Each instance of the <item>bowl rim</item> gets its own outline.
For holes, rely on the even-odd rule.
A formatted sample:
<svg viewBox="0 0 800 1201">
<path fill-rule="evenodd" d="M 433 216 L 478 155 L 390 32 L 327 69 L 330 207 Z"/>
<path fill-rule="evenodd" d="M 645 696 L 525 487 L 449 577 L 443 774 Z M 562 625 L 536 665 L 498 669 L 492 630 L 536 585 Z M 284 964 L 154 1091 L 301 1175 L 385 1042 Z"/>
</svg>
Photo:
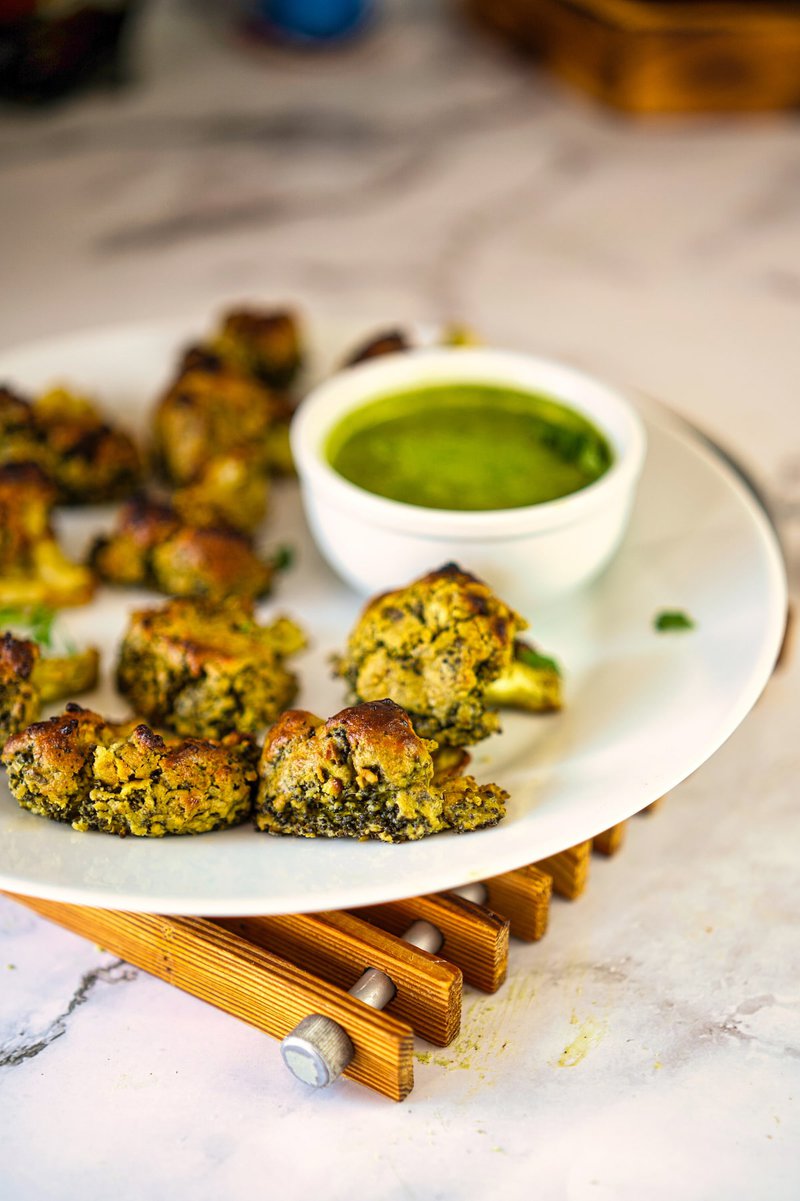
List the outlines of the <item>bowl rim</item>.
<svg viewBox="0 0 800 1201">
<path fill-rule="evenodd" d="M 592 516 L 634 486 L 643 468 L 646 451 L 646 432 L 632 395 L 619 387 L 556 359 L 500 348 L 425 347 L 390 354 L 343 368 L 311 389 L 299 406 L 290 426 L 291 447 L 303 490 L 316 492 L 330 504 L 385 528 L 424 536 L 477 537 L 504 535 L 522 537 L 558 529 Z M 575 493 L 533 505 L 493 510 L 457 510 L 425 507 L 378 496 L 345 479 L 326 461 L 325 442 L 337 422 L 347 413 L 395 391 L 448 382 L 453 384 L 477 382 L 540 392 L 589 418 L 610 442 L 615 460 L 603 475 Z"/>
</svg>

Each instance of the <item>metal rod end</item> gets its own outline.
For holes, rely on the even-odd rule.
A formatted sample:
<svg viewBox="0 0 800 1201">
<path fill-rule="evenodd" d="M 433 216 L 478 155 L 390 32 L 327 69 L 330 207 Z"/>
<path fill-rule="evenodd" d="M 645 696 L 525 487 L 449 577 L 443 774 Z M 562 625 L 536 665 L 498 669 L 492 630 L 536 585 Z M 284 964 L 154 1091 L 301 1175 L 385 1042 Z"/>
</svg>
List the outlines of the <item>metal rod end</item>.
<svg viewBox="0 0 800 1201">
<path fill-rule="evenodd" d="M 318 1014 L 312 1014 L 305 1018 L 281 1041 L 281 1053 L 287 1067 L 297 1079 L 316 1088 L 326 1087 L 338 1079 L 354 1056 L 354 1047 L 345 1030 L 332 1019 Z"/>
</svg>

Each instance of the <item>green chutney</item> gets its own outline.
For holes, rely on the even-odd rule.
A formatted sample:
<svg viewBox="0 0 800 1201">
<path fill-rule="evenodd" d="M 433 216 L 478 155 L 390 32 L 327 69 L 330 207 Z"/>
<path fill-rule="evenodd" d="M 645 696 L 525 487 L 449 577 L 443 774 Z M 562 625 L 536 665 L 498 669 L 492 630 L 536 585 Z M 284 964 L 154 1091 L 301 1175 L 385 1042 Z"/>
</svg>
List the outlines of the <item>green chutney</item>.
<svg viewBox="0 0 800 1201">
<path fill-rule="evenodd" d="M 327 461 L 340 476 L 371 493 L 411 505 L 450 510 L 502 510 L 533 505 L 575 493 L 605 474 L 614 459 L 608 441 L 592 423 L 572 409 L 546 396 L 488 384 L 455 383 L 432 385 L 382 396 L 347 414 L 330 432 L 325 448 Z"/>
</svg>

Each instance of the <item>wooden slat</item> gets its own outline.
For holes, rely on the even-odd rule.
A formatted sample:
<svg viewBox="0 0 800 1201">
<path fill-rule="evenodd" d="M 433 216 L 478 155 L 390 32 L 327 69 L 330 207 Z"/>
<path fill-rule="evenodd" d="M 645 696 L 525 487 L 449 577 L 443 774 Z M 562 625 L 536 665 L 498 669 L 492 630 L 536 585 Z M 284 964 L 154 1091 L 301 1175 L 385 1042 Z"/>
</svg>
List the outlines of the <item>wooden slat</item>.
<svg viewBox="0 0 800 1201">
<path fill-rule="evenodd" d="M 398 937 L 347 913 L 328 912 L 319 914 L 240 917 L 214 919 L 216 923 L 257 945 L 344 989 L 349 989 L 368 967 L 379 968 L 390 977 L 397 991 L 395 997 L 383 1010 L 409 1023 L 417 1033 L 436 1045 L 447 1046 L 459 1032 L 462 994 L 462 973 L 457 966 L 407 943 Z"/>
<path fill-rule="evenodd" d="M 591 839 L 537 862 L 536 866 L 552 877 L 554 891 L 569 900 L 574 900 L 584 892 L 588 878 L 591 852 Z"/>
<path fill-rule="evenodd" d="M 649 816 L 657 812 L 662 806 L 666 798 L 662 796 L 658 798 L 651 803 L 640 810 L 639 815 Z"/>
<path fill-rule="evenodd" d="M 621 848 L 624 843 L 627 823 L 621 822 L 594 836 L 592 840 L 592 851 L 609 857 L 615 855 Z"/>
<path fill-rule="evenodd" d="M 552 890 L 552 878 L 533 864 L 495 876 L 483 881 L 487 891 L 487 902 L 490 908 L 509 920 L 511 935 L 525 941 L 537 941 L 543 937 L 547 928 Z"/>
<path fill-rule="evenodd" d="M 490 910 L 449 892 L 434 896 L 426 896 L 359 908 L 355 914 L 398 935 L 415 920 L 424 919 L 438 927 L 445 938 L 439 954 L 459 967 L 466 982 L 485 992 L 495 992 L 504 981 L 508 965 L 509 921 Z"/>
<path fill-rule="evenodd" d="M 530 50 L 557 75 L 606 103 L 636 113 L 758 110 L 796 106 L 800 100 L 800 11 L 781 0 L 762 0 L 757 4 L 715 2 L 636 0 L 486 0 L 463 0 L 464 6 L 484 24 L 505 36 L 518 48 Z"/>
<path fill-rule="evenodd" d="M 344 1074 L 394 1100 L 403 1100 L 413 1088 L 413 1031 L 390 1014 L 375 1010 L 337 988 L 269 952 L 204 919 L 141 914 L 98 909 L 7 894 L 43 916 L 103 946 L 133 964 L 206 1001 L 279 1039 L 287 1035 L 307 1014 L 318 1013 L 333 1019 L 345 1029 L 355 1048 L 354 1058 Z"/>
</svg>

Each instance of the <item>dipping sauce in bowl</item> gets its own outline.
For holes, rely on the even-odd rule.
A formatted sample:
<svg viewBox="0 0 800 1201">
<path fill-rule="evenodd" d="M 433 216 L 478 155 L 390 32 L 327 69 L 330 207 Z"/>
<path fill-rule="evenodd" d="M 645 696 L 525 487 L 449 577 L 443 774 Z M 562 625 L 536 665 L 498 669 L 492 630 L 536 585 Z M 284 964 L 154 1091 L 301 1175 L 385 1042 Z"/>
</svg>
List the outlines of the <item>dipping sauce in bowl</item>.
<svg viewBox="0 0 800 1201">
<path fill-rule="evenodd" d="M 415 388 L 375 399 L 343 417 L 328 435 L 325 449 L 328 462 L 340 476 L 370 493 L 404 503 L 436 509 L 481 511 L 519 508 L 565 497 L 591 484 L 608 470 L 614 458 L 607 440 L 592 422 L 572 409 L 542 395 L 490 384 L 455 383 Z"/>
<path fill-rule="evenodd" d="M 391 354 L 341 370 L 312 389 L 299 407 L 289 430 L 306 516 L 320 552 L 344 579 L 365 595 L 397 587 L 451 560 L 482 578 L 520 612 L 555 601 L 592 580 L 612 560 L 627 527 L 645 454 L 646 434 L 635 407 L 620 390 L 561 363 L 514 352 L 477 348 L 431 348 Z"/>
</svg>

